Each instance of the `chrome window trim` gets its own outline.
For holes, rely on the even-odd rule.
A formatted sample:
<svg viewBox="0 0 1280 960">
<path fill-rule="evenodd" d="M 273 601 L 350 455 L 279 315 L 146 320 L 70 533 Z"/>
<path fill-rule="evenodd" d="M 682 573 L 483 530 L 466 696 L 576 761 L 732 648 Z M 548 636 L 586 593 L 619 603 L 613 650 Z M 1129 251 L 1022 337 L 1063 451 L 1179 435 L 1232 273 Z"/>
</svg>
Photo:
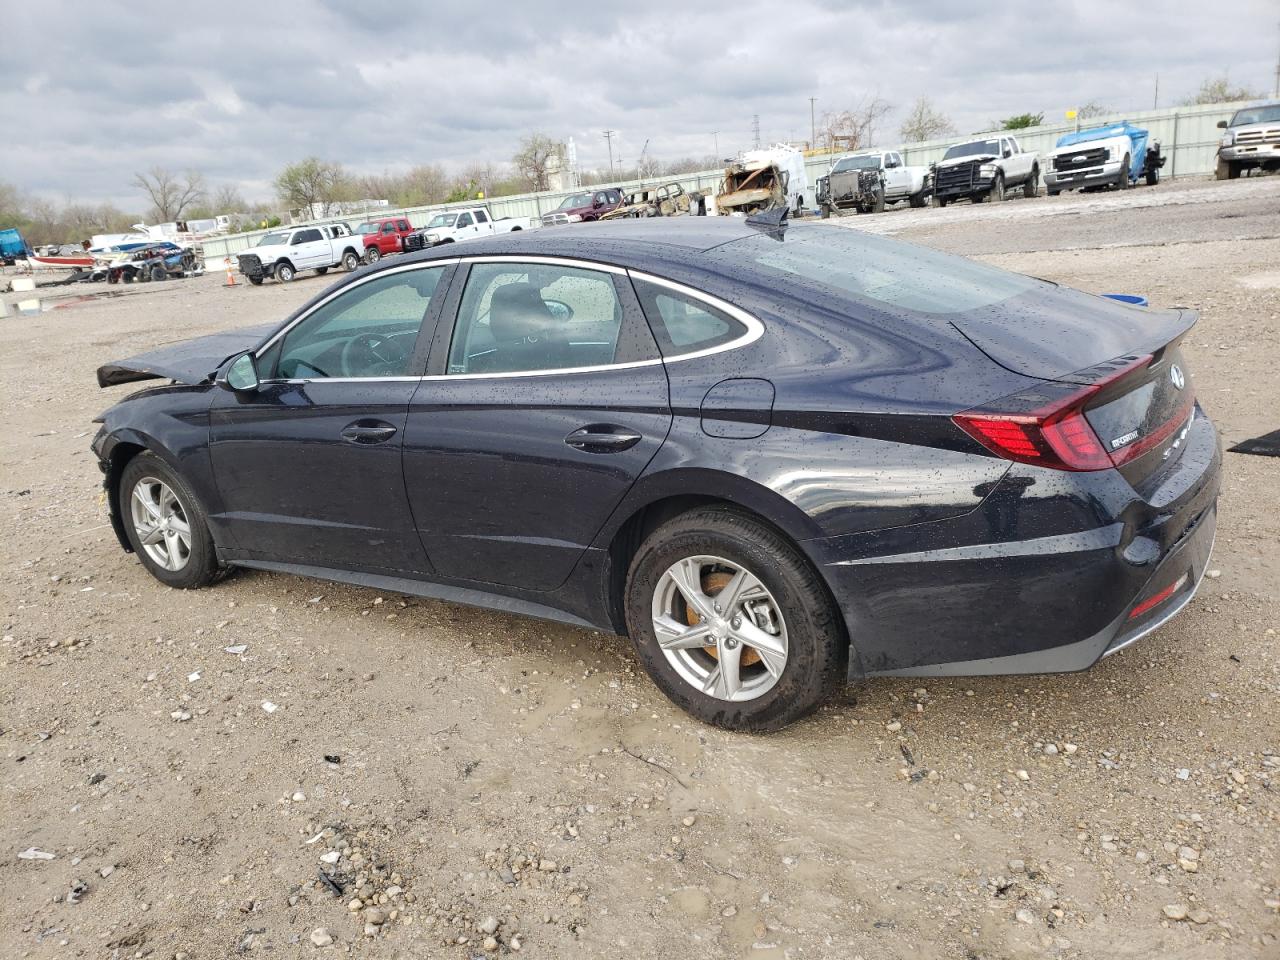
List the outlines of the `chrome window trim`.
<svg viewBox="0 0 1280 960">
<path fill-rule="evenodd" d="M 344 287 L 322 300 L 261 346 L 255 354 L 255 359 L 294 327 L 337 296 L 356 286 L 391 273 L 455 264 L 498 263 L 527 263 L 564 266 L 624 276 L 661 286 L 708 305 L 736 319 L 746 327 L 744 334 L 724 344 L 667 357 L 659 357 L 649 360 L 556 369 L 486 373 L 442 374 L 412 377 L 328 378 L 280 379 L 262 380 L 263 384 L 353 383 L 505 379 L 571 375 L 638 368 L 696 359 L 748 346 L 764 336 L 764 324 L 754 315 L 731 303 L 693 287 L 658 276 L 609 264 L 567 257 L 531 255 L 474 255 L 410 264 L 382 270 Z"/>
</svg>

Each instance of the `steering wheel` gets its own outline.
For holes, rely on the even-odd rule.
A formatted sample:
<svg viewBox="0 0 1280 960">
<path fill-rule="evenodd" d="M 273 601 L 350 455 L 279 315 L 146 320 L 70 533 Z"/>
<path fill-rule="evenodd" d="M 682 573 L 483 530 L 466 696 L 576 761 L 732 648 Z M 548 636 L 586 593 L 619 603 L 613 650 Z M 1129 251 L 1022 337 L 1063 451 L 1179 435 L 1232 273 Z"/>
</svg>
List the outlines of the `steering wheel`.
<svg viewBox="0 0 1280 960">
<path fill-rule="evenodd" d="M 408 357 L 408 352 L 400 341 L 377 333 L 362 333 L 353 337 L 344 344 L 341 355 L 342 368 L 346 376 L 356 376 L 375 365 L 393 366 L 401 363 Z"/>
</svg>

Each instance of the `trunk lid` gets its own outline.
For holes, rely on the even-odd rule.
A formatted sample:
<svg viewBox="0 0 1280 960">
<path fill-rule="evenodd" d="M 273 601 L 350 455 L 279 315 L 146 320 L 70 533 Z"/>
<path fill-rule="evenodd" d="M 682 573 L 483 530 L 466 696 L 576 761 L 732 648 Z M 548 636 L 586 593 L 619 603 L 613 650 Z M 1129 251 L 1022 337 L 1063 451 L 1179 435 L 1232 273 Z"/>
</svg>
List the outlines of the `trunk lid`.
<svg viewBox="0 0 1280 960">
<path fill-rule="evenodd" d="M 256 346 L 278 327 L 277 322 L 227 331 L 203 337 L 170 343 L 139 355 L 100 366 L 97 370 L 98 385 L 104 387 L 150 379 L 169 379 L 188 384 L 197 384 L 210 380 L 222 364 L 231 357 Z"/>
<path fill-rule="evenodd" d="M 1083 415 L 1119 471 L 1137 487 L 1178 461 L 1195 407 L 1195 389 L 1180 344 L 1199 316 L 1187 309 L 1149 310 L 1062 288 L 1053 297 L 1038 297 L 1031 303 L 1017 297 L 984 314 L 954 318 L 953 325 L 992 360 L 1011 371 L 1043 380 L 1086 387 L 1102 384 L 1083 404 Z"/>
</svg>

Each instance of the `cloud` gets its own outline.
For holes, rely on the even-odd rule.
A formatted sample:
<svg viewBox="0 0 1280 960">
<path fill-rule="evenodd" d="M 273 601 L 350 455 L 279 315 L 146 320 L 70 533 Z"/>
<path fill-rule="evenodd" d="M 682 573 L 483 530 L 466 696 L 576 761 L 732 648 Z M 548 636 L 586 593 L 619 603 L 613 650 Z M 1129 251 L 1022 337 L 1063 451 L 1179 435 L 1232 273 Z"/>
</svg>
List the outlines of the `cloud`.
<svg viewBox="0 0 1280 960">
<path fill-rule="evenodd" d="M 404 169 L 428 161 L 458 168 L 473 161 L 506 161 L 522 135 L 535 131 L 576 140 L 583 165 L 604 166 L 607 147 L 601 131 L 614 129 L 613 154 L 633 164 L 643 148 L 658 158 L 730 153 L 750 145 L 754 115 L 765 140 L 803 138 L 809 134 L 809 97 L 817 97 L 817 113 L 845 108 L 875 93 L 895 106 L 878 137 L 891 144 L 902 115 L 916 97 L 927 94 L 963 130 L 982 130 L 991 119 L 1032 110 L 1052 117 L 1091 99 L 1120 110 L 1149 109 L 1157 72 L 1164 105 L 1189 95 L 1205 77 L 1228 70 L 1234 81 L 1266 89 L 1272 82 L 1276 22 L 1274 0 L 1242 0 L 1225 13 L 1195 0 L 1137 5 L 1088 0 L 1052 7 L 1015 5 L 999 20 L 941 0 L 907 3 L 818 0 L 748 0 L 705 10 L 676 0 L 488 4 L 364 2 L 222 3 L 206 17 L 124 17 L 100 5 L 50 0 L 5 9 L 6 84 L 0 87 L 1 177 L 28 191 L 56 198 L 108 199 L 130 209 L 142 207 L 132 174 L 152 166 L 202 170 L 211 183 L 237 182 L 250 197 L 264 198 L 276 171 L 310 153 L 364 172 Z"/>
</svg>

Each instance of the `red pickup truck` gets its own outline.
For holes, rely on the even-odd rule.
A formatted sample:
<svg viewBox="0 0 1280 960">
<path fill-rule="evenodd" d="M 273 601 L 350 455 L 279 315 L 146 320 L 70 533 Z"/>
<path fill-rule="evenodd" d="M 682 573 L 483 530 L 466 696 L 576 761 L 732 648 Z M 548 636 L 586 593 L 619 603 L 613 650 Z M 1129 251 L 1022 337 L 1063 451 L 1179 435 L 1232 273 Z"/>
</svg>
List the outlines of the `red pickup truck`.
<svg viewBox="0 0 1280 960">
<path fill-rule="evenodd" d="M 356 233 L 362 236 L 365 244 L 365 261 L 371 264 L 387 254 L 403 252 L 403 238 L 414 231 L 407 218 L 400 216 L 367 221 L 356 229 Z"/>
</svg>

